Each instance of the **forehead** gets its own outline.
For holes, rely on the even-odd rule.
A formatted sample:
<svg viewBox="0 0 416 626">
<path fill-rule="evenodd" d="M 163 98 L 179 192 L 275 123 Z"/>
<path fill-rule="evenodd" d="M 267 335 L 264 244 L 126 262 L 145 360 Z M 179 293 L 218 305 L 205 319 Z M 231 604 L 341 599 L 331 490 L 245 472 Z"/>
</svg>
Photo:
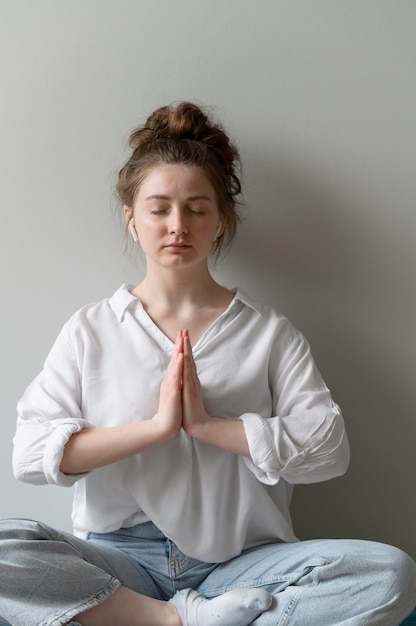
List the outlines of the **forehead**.
<svg viewBox="0 0 416 626">
<path fill-rule="evenodd" d="M 179 197 L 183 198 L 199 196 L 206 196 L 215 201 L 215 191 L 209 179 L 202 169 L 198 167 L 191 167 L 181 164 L 158 164 L 150 169 L 139 188 L 137 196 L 137 200 L 142 200 L 153 195 L 162 195 L 168 197 Z"/>
</svg>

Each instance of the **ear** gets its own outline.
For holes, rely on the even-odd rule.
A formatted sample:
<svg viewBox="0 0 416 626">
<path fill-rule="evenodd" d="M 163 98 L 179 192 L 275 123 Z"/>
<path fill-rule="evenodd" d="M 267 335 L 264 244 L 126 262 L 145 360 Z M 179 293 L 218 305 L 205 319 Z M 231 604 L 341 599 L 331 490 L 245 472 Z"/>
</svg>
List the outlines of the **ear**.
<svg viewBox="0 0 416 626">
<path fill-rule="evenodd" d="M 224 222 L 221 220 L 219 220 L 216 232 L 215 233 L 214 241 L 215 241 L 223 234 L 225 226 Z"/>
<path fill-rule="evenodd" d="M 133 216 L 133 212 L 132 208 L 127 206 L 128 205 L 123 205 L 123 210 L 124 218 L 127 225 L 128 223 Z"/>
</svg>

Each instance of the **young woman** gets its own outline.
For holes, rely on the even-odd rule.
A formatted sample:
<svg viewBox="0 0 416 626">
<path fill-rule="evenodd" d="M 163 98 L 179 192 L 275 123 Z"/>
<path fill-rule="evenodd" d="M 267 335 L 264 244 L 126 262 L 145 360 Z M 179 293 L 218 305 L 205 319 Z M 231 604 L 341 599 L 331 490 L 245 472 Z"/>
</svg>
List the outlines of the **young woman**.
<svg viewBox="0 0 416 626">
<path fill-rule="evenodd" d="M 240 188 L 237 151 L 221 127 L 194 104 L 184 103 L 156 110 L 130 137 L 132 154 L 120 172 L 118 186 L 128 236 L 140 245 L 146 257 L 146 276 L 138 286 L 124 285 L 110 298 L 79 310 L 64 327 L 39 374 L 20 400 L 13 461 L 16 477 L 27 482 L 75 486 L 73 513 L 75 536 L 56 531 L 43 524 L 25 520 L 0 521 L 0 614 L 6 622 L 20 626 L 77 624 L 88 626 L 246 626 L 365 624 L 394 626 L 412 610 L 416 592 L 415 563 L 398 549 L 370 542 L 336 540 L 299 542 L 292 531 L 289 508 L 292 485 L 326 480 L 346 472 L 349 452 L 342 416 L 316 368 L 305 338 L 277 311 L 252 301 L 243 291 L 224 288 L 210 275 L 208 259 L 233 239 L 238 221 L 236 206 Z"/>
</svg>

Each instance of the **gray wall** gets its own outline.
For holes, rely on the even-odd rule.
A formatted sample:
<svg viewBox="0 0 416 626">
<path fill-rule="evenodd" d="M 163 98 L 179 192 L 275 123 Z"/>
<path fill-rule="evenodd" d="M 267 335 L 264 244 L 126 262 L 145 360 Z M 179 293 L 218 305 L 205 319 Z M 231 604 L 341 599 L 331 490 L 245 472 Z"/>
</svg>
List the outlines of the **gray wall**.
<svg viewBox="0 0 416 626">
<path fill-rule="evenodd" d="M 217 269 L 219 279 L 231 287 L 238 284 L 288 315 L 310 340 L 318 365 L 344 411 L 352 445 L 352 465 L 347 476 L 324 484 L 296 488 L 293 506 L 294 525 L 301 538 L 320 536 L 365 537 L 397 544 L 416 556 L 415 521 L 415 315 L 416 147 L 415 126 L 416 2 L 410 0 L 71 0 L 0 0 L 0 67 L 1 286 L 1 515 L 36 517 L 69 530 L 71 491 L 48 486 L 39 488 L 18 484 L 12 477 L 10 463 L 16 401 L 39 369 L 60 327 L 77 307 L 110 294 L 124 281 L 138 281 L 142 271 L 123 253 L 124 241 L 113 198 L 114 173 L 124 160 L 127 133 L 157 106 L 186 98 L 211 105 L 240 144 L 245 166 L 246 220 L 234 250 Z"/>
</svg>

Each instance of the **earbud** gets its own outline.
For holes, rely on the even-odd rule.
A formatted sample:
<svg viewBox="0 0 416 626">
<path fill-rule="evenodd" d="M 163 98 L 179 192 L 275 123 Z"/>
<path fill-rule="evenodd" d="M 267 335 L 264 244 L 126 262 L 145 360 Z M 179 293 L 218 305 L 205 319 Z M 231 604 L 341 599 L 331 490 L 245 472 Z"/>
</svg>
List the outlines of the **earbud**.
<svg viewBox="0 0 416 626">
<path fill-rule="evenodd" d="M 137 233 L 135 227 L 134 218 L 131 218 L 129 221 L 128 227 L 135 243 L 136 241 L 137 243 L 138 239 Z"/>
</svg>

